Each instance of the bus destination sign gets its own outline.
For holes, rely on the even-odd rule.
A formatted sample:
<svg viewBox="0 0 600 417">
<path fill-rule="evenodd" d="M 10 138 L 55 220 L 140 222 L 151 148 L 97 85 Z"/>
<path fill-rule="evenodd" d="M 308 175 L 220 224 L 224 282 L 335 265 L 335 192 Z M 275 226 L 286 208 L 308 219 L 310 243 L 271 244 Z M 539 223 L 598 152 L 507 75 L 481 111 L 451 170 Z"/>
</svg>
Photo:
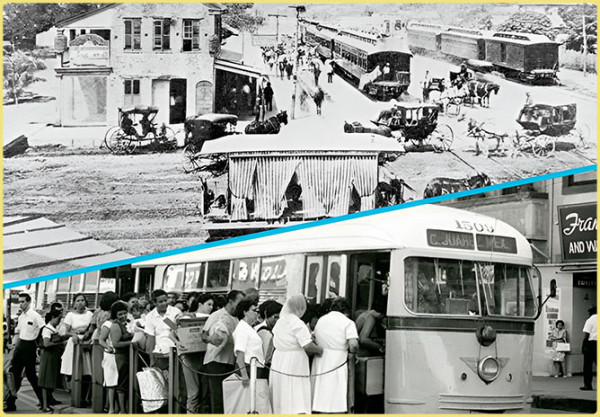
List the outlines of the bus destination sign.
<svg viewBox="0 0 600 417">
<path fill-rule="evenodd" d="M 432 229 L 427 229 L 427 241 L 429 246 L 436 247 L 473 250 L 475 249 L 475 245 L 474 238 L 472 233 L 457 232 L 451 231 Z"/>
<path fill-rule="evenodd" d="M 503 236 L 495 235 L 480 234 L 476 234 L 477 249 L 481 251 L 508 253 L 517 254 L 517 243 L 515 238 Z"/>
</svg>

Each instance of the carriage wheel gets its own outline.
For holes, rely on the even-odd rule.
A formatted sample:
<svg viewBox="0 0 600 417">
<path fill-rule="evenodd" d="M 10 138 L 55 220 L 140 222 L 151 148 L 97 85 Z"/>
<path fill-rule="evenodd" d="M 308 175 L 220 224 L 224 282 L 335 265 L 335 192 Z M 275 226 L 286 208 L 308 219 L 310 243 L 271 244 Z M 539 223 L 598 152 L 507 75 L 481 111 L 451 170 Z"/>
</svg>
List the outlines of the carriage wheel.
<svg viewBox="0 0 600 417">
<path fill-rule="evenodd" d="M 164 132 L 161 127 L 160 135 L 158 136 L 158 140 L 163 150 L 170 151 L 177 149 L 177 141 L 175 133 L 173 129 L 165 125 Z"/>
<path fill-rule="evenodd" d="M 550 139 L 544 135 L 540 135 L 532 141 L 532 151 L 535 156 L 542 157 L 547 157 L 550 153 L 554 152 L 555 145 L 554 141 Z"/>
<path fill-rule="evenodd" d="M 108 149 L 114 154 L 129 154 L 135 151 L 137 145 L 136 141 L 133 140 L 131 135 L 127 135 L 119 128 L 113 132 L 105 142 Z"/>
<path fill-rule="evenodd" d="M 196 148 L 194 144 L 189 144 L 185 146 L 183 153 L 183 160 L 182 164 L 184 172 L 187 173 L 195 172 L 199 169 L 199 165 L 198 160 L 196 156 Z"/>
<path fill-rule="evenodd" d="M 449 126 L 445 124 L 441 124 L 432 132 L 431 141 L 433 147 L 435 152 L 449 151 L 453 142 L 454 138 L 454 134 L 452 130 Z"/>
<path fill-rule="evenodd" d="M 120 130 L 120 126 L 113 126 L 106 132 L 103 143 L 100 147 L 105 146 L 110 150 L 109 144 L 109 140 L 112 135 L 117 131 Z"/>
</svg>

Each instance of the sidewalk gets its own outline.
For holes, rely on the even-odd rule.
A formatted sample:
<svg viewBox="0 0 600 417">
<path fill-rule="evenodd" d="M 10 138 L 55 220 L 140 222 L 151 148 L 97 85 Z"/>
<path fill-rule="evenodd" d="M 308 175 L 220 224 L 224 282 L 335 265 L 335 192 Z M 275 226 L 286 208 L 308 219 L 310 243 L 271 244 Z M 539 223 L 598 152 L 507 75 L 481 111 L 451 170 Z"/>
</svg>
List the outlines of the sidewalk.
<svg viewBox="0 0 600 417">
<path fill-rule="evenodd" d="M 595 413 L 597 408 L 597 391 L 582 391 L 579 389 L 583 384 L 581 374 L 566 378 L 540 377 L 533 377 L 532 387 L 533 401 L 532 407 L 535 409 L 545 409 L 576 413 Z M 594 387 L 597 382 L 595 378 Z"/>
</svg>

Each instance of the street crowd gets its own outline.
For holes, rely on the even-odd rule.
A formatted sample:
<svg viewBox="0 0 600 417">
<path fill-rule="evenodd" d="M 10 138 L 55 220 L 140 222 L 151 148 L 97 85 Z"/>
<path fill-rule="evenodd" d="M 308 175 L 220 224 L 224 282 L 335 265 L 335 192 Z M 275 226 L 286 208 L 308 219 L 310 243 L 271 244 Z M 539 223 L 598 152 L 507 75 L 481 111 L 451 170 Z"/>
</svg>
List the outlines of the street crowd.
<svg viewBox="0 0 600 417">
<path fill-rule="evenodd" d="M 244 292 L 233 290 L 225 296 L 195 293 L 182 295 L 157 289 L 150 295 L 129 293 L 120 297 L 110 290 L 100 297 L 98 309 L 89 310 L 86 295 L 78 294 L 73 297 L 73 308 L 65 314 L 64 307 L 58 302 L 51 304 L 44 317 L 33 309 L 31 296 L 25 292 L 19 295 L 20 311 L 9 361 L 5 361 L 4 412 L 17 411 L 16 402 L 24 373 L 39 401 L 39 409 L 46 414 L 54 412 L 53 406 L 61 403 L 52 396 L 56 389 L 68 389 L 73 382 L 74 353 L 75 345 L 98 343 L 104 350 L 102 362 L 104 394 L 103 406 L 106 413 L 128 412 L 129 352 L 131 344 L 136 345 L 143 364 L 162 370 L 169 368 L 168 352 L 176 348 L 183 375 L 180 392 L 176 394 L 180 407 L 189 413 L 207 413 L 222 414 L 227 409 L 223 392 L 224 379 L 234 374 L 243 387 L 249 386 L 251 360 L 257 361 L 257 379 L 264 379 L 270 408 L 274 413 L 295 414 L 316 412 L 339 413 L 348 412 L 353 405 L 348 393 L 349 375 L 348 363 L 353 361 L 354 356 L 381 356 L 384 352 L 382 327 L 383 305 L 359 313 L 356 322 L 350 319 L 350 305 L 344 297 L 328 298 L 322 305 L 306 302 L 304 295 L 291 295 L 283 305 L 271 299 L 259 303 L 258 291 L 252 288 Z M 183 318 L 206 318 L 201 337 L 206 344 L 206 351 L 186 353 L 186 347 L 177 337 L 176 327 Z M 81 407 L 90 407 L 92 367 L 90 349 L 83 349 L 79 361 L 82 371 Z M 39 371 L 36 366 L 39 354 Z"/>
</svg>

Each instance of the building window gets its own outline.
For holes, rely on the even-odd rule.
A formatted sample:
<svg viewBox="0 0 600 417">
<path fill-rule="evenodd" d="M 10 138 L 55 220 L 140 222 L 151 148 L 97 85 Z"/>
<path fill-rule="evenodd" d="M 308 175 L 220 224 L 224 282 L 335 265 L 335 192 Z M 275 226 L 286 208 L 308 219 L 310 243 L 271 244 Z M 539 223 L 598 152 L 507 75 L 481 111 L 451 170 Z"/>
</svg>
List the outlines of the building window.
<svg viewBox="0 0 600 417">
<path fill-rule="evenodd" d="M 183 19 L 183 51 L 196 51 L 200 49 L 200 19 Z"/>
<path fill-rule="evenodd" d="M 170 25 L 171 19 L 154 19 L 154 37 L 153 50 L 170 50 Z"/>
<path fill-rule="evenodd" d="M 562 194 L 567 195 L 583 193 L 595 192 L 597 188 L 596 179 L 596 171 L 574 175 L 567 176 L 562 178 Z"/>
<path fill-rule="evenodd" d="M 124 19 L 125 27 L 125 50 L 141 50 L 141 18 L 134 18 L 130 19 Z"/>
<path fill-rule="evenodd" d="M 136 79 L 129 79 L 124 81 L 124 106 L 130 106 L 138 104 L 140 96 L 140 80 Z"/>
</svg>

